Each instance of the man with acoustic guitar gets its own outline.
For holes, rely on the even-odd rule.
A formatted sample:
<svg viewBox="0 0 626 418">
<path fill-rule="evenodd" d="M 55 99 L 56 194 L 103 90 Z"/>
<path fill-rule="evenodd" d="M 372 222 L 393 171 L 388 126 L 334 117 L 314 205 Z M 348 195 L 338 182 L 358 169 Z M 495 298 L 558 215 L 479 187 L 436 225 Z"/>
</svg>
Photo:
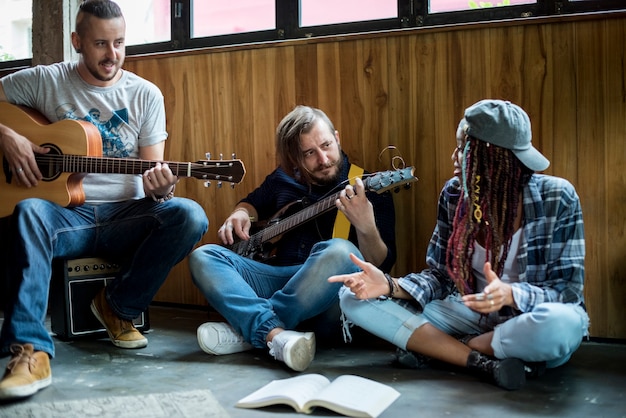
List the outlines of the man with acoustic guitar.
<svg viewBox="0 0 626 418">
<path fill-rule="evenodd" d="M 195 250 L 189 258 L 193 281 L 204 294 L 210 304 L 229 323 L 209 322 L 202 325 L 197 330 L 199 345 L 205 352 L 215 355 L 229 354 L 254 348 L 269 349 L 269 354 L 295 371 L 304 371 L 313 360 L 316 345 L 314 329 L 318 334 L 341 330 L 340 312 L 338 308 L 338 286 L 327 282 L 329 276 L 357 271 L 348 256 L 351 251 L 385 271 L 391 270 L 396 258 L 394 201 L 389 193 L 378 194 L 365 189 L 369 177 L 351 163 L 341 149 L 338 133 L 329 119 L 321 110 L 305 106 L 296 106 L 279 124 L 276 134 L 276 149 L 279 165 L 255 190 L 239 202 L 218 231 L 219 239 L 226 245 L 208 244 Z M 264 232 L 284 223 L 292 225 L 270 246 Z M 295 328 L 309 318 L 319 319 L 319 329 L 307 328 L 305 333 Z M 251 236 L 252 220 L 269 220 L 267 228 Z M 244 243 L 244 249 L 236 249 L 238 243 Z"/>
<path fill-rule="evenodd" d="M 38 66 L 13 73 L 0 80 L 0 101 L 31 108 L 42 114 L 54 126 L 62 119 L 74 119 L 74 123 L 86 123 L 85 130 L 94 129 L 93 114 L 99 114 L 100 124 L 95 130 L 105 156 L 122 162 L 126 157 L 155 161 L 152 167 L 139 174 L 85 174 L 82 182 L 85 204 L 66 207 L 36 194 L 46 186 L 36 158 L 52 154 L 52 146 L 37 144 L 35 138 L 28 138 L 6 124 L 0 124 L 0 150 L 3 155 L 3 181 L 33 192 L 33 197 L 22 200 L 15 206 L 11 220 L 15 228 L 14 247 L 9 279 L 14 282 L 15 291 L 8 298 L 0 341 L 1 354 L 12 356 L 0 385 L 0 399 L 24 398 L 51 384 L 50 358 L 54 357 L 54 344 L 45 324 L 53 259 L 97 256 L 117 260 L 121 271 L 92 301 L 91 310 L 106 329 L 113 344 L 123 348 L 139 348 L 147 346 L 147 340 L 133 325 L 132 321 L 146 309 L 172 267 L 184 258 L 207 230 L 208 220 L 202 207 L 192 200 L 172 197 L 178 177 L 163 160 L 167 134 L 163 96 L 155 85 L 122 68 L 125 56 L 125 20 L 117 3 L 105 0 L 87 0 L 80 5 L 72 38 L 72 45 L 80 55 L 78 62 Z M 66 187 L 77 186 L 72 179 Z M 72 137 L 67 141 L 86 140 Z"/>
</svg>

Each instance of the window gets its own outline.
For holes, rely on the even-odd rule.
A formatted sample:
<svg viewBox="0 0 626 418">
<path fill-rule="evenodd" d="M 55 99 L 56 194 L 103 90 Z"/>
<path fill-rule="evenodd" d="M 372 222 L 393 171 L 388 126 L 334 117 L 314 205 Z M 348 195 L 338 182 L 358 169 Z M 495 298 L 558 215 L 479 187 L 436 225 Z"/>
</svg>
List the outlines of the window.
<svg viewBox="0 0 626 418">
<path fill-rule="evenodd" d="M 197 0 L 193 2 L 191 13 L 192 18 L 191 33 L 192 38 L 269 30 L 276 29 L 275 0 L 215 0 L 211 1 Z"/>
<path fill-rule="evenodd" d="M 397 18 L 398 14 L 397 0 L 301 0 L 300 26 L 306 27 L 371 20 L 391 18 Z M 328 12 L 332 9 L 332 13 Z"/>
<path fill-rule="evenodd" d="M 489 1 L 475 0 L 431 0 L 429 8 L 430 13 L 436 13 L 457 11 L 477 9 L 509 6 L 529 4 L 535 4 L 536 0 L 493 0 Z"/>
<path fill-rule="evenodd" d="M 425 27 L 494 20 L 516 19 L 531 17 L 617 10 L 625 10 L 624 0 L 116 0 L 124 12 L 127 24 L 127 55 L 259 42 L 417 27 Z M 0 0 L 0 8 L 4 11 L 0 18 L 0 68 L 21 65 L 30 65 L 32 46 L 31 34 L 33 1 L 47 4 L 48 0 Z M 76 4 L 82 0 L 70 0 Z"/>
<path fill-rule="evenodd" d="M 28 59 L 32 58 L 32 0 L 0 0 L 0 10 L 4 11 L 0 15 L 0 33 L 2 33 L 2 37 L 0 37 L 0 62 Z M 7 13 L 8 9 L 11 13 Z"/>
<path fill-rule="evenodd" d="M 132 45 L 156 43 L 171 40 L 171 28 L 170 30 L 171 13 L 170 0 L 115 0 L 122 10 L 127 24 L 126 31 L 126 45 Z"/>
</svg>

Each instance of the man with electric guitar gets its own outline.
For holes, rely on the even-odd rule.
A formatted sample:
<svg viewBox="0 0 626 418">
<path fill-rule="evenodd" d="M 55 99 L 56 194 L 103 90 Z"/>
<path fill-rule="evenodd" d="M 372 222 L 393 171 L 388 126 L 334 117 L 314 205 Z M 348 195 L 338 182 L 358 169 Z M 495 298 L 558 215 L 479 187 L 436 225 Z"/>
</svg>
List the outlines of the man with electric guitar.
<svg viewBox="0 0 626 418">
<path fill-rule="evenodd" d="M 385 271 L 390 271 L 396 259 L 394 200 L 390 194 L 372 192 L 378 181 L 351 163 L 341 149 L 338 133 L 329 119 L 321 110 L 305 106 L 296 106 L 279 124 L 276 134 L 276 149 L 279 165 L 255 190 L 239 202 L 218 231 L 218 236 L 224 245 L 208 244 L 194 250 L 189 258 L 192 278 L 212 306 L 229 323 L 209 322 L 202 325 L 197 330 L 199 346 L 206 352 L 215 355 L 229 354 L 254 348 L 269 349 L 269 354 L 295 371 L 304 371 L 313 359 L 316 347 L 315 332 L 295 329 L 307 319 L 327 317 L 329 322 L 321 322 L 320 332 L 329 333 L 329 326 L 341 331 L 340 312 L 338 308 L 338 286 L 327 282 L 328 277 L 339 272 L 350 273 L 356 271 L 348 253 L 354 253 Z M 255 234 L 251 234 L 252 222 L 265 220 L 268 226 Z M 409 171 L 399 182 L 406 183 L 415 179 Z"/>
<path fill-rule="evenodd" d="M 125 56 L 125 20 L 117 3 L 105 0 L 87 0 L 80 5 L 71 42 L 80 56 L 78 62 L 66 62 L 25 69 L 0 79 L 0 101 L 36 110 L 51 123 L 50 133 L 67 143 L 48 143 L 17 127 L 9 126 L 10 118 L 0 123 L 0 149 L 3 158 L 2 175 L 3 198 L 33 191 L 33 197 L 17 201 L 11 218 L 15 231 L 9 277 L 14 283 L 15 290 L 8 298 L 0 340 L 1 354 L 12 356 L 0 385 L 0 400 L 30 396 L 51 383 L 50 358 L 54 357 L 54 344 L 45 324 L 53 259 L 97 256 L 116 260 L 121 271 L 92 301 L 91 310 L 106 329 L 113 344 L 123 348 L 142 348 L 148 341 L 133 325 L 132 321 L 146 309 L 173 266 L 184 258 L 207 230 L 208 220 L 202 207 L 192 200 L 172 197 L 179 178 L 163 160 L 167 134 L 163 96 L 155 85 L 122 68 Z M 59 166 L 59 174 L 75 159 L 60 154 L 62 150 L 85 147 L 90 155 L 101 156 L 103 149 L 107 169 L 91 173 L 80 167 L 75 168 L 81 175 L 50 175 L 51 168 Z M 61 189 L 71 191 L 68 205 L 56 203 L 54 196 L 36 195 L 60 177 L 68 179 Z M 85 146 L 85 136 L 73 136 L 77 125 L 86 133 L 95 130 L 98 141 Z M 135 166 L 138 158 L 154 162 L 140 171 L 116 171 L 117 167 Z M 1 115 L 6 117 L 11 108 L 5 103 Z"/>
</svg>

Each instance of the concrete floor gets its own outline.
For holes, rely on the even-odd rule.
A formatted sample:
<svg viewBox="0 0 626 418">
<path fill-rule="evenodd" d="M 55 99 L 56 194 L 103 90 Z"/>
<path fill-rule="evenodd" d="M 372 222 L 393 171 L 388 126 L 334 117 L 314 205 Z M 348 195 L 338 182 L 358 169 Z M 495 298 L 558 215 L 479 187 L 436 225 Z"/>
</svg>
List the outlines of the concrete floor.
<svg viewBox="0 0 626 418">
<path fill-rule="evenodd" d="M 318 348 L 316 358 L 306 373 L 322 373 L 331 380 L 343 374 L 356 374 L 388 384 L 402 394 L 380 417 L 435 417 L 448 416 L 471 417 L 526 417 L 533 416 L 576 417 L 626 417 L 626 344 L 607 342 L 585 342 L 567 365 L 547 372 L 543 377 L 529 381 L 522 390 L 511 392 L 502 390 L 461 371 L 437 366 L 419 370 L 407 369 L 394 365 L 393 347 L 378 340 L 370 347 L 364 347 L 362 338 L 360 344 Z M 211 356 L 201 352 L 196 340 L 196 327 L 209 318 L 205 310 L 152 306 L 149 312 L 148 347 L 140 350 L 117 349 L 107 340 L 87 338 L 56 342 L 56 357 L 52 362 L 53 384 L 25 402 L 43 402 L 106 397 L 114 395 L 134 395 L 209 388 L 231 417 L 303 417 L 288 407 L 272 407 L 256 410 L 235 408 L 235 403 L 241 398 L 274 379 L 286 378 L 297 374 L 261 351 L 240 353 L 226 356 Z M 330 411 L 318 408 L 312 416 L 338 416 Z"/>
</svg>

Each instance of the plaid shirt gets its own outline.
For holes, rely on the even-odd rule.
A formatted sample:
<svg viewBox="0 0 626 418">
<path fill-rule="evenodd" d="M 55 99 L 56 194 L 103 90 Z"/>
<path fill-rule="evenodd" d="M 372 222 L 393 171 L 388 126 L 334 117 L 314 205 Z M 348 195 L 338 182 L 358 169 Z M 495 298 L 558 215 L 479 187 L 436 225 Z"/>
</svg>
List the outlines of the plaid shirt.
<svg viewBox="0 0 626 418">
<path fill-rule="evenodd" d="M 519 271 L 519 282 L 511 283 L 514 298 L 519 312 L 529 312 L 537 305 L 544 302 L 583 303 L 583 292 L 585 245 L 582 211 L 579 198 L 572 184 L 561 178 L 546 175 L 534 174 L 523 192 L 523 211 L 524 216 L 523 237 L 517 256 Z M 431 300 L 444 298 L 448 295 L 457 291 L 446 270 L 445 264 L 448 241 L 451 233 L 452 223 L 460 195 L 460 184 L 458 178 L 454 177 L 447 182 L 442 191 L 439 198 L 437 223 L 427 251 L 427 261 L 429 268 L 419 273 L 412 273 L 399 279 L 399 284 L 423 307 Z"/>
</svg>

